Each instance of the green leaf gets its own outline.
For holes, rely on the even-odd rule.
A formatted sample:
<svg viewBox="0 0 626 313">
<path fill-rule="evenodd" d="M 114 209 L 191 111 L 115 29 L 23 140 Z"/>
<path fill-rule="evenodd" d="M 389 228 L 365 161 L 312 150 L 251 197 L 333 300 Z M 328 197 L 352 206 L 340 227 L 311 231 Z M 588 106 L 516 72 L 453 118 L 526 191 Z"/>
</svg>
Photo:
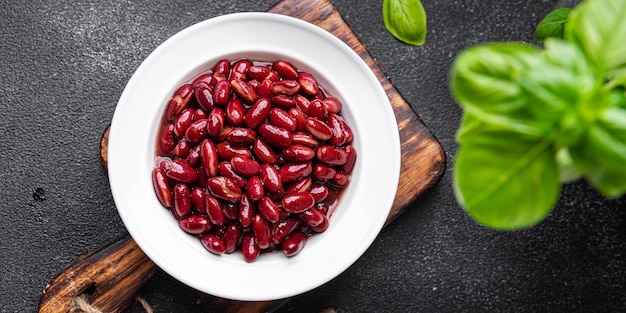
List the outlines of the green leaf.
<svg viewBox="0 0 626 313">
<path fill-rule="evenodd" d="M 450 87 L 453 95 L 466 112 L 470 112 L 473 116 L 482 121 L 510 130 L 535 136 L 548 134 L 553 130 L 540 121 L 534 121 L 528 110 L 528 99 L 519 81 L 522 76 L 531 68 L 540 65 L 542 61 L 538 49 L 529 45 L 518 43 L 508 44 L 487 44 L 476 46 L 465 51 L 459 55 L 452 66 L 450 78 Z"/>
<path fill-rule="evenodd" d="M 582 171 L 587 180 L 606 197 L 618 197 L 626 193 L 626 109 L 614 106 L 603 112 L 589 129 L 581 143 L 572 149 L 572 155 L 581 165 Z"/>
<path fill-rule="evenodd" d="M 544 219 L 551 210 L 558 197 L 560 189 L 559 174 L 552 147 L 552 140 L 526 136 L 514 132 L 486 129 L 472 140 L 461 146 L 457 155 L 454 168 L 454 187 L 457 200 L 476 221 L 489 227 L 499 229 L 518 229 L 530 227 Z"/>
<path fill-rule="evenodd" d="M 609 80 L 614 79 L 617 75 L 624 81 L 624 74 L 626 67 L 626 17 L 626 1 L 622 0 L 587 0 L 571 12 L 568 26 L 565 30 L 565 39 L 577 45 L 580 49 L 584 51 L 589 60 L 595 65 L 600 75 Z"/>
<path fill-rule="evenodd" d="M 409 44 L 419 46 L 423 45 L 426 37 L 427 25 L 426 13 L 420 0 L 384 0 L 382 10 L 383 20 L 387 29 L 394 37 L 403 42 Z"/>
<path fill-rule="evenodd" d="M 535 31 L 535 34 L 538 42 L 542 43 L 548 38 L 552 37 L 559 38 L 563 38 L 564 30 L 566 22 L 567 23 L 569 14 L 573 10 L 570 8 L 564 7 L 562 8 L 558 8 L 547 14 L 543 19 L 538 25 Z"/>
<path fill-rule="evenodd" d="M 574 110 L 580 100 L 589 98 L 600 86 L 593 69 L 588 64 L 583 53 L 573 45 L 556 38 L 549 38 L 545 43 L 545 50 L 541 52 L 541 64 L 528 69 L 519 79 L 520 84 L 523 88 L 525 94 L 528 98 L 528 106 L 534 118 L 552 122 L 562 117 L 567 110 Z"/>
</svg>

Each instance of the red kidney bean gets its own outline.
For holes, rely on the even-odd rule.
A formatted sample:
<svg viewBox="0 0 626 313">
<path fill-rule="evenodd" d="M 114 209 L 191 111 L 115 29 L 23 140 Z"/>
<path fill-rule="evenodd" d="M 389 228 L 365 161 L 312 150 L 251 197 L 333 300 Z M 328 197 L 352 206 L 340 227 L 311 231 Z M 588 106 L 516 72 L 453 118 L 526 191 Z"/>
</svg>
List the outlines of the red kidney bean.
<svg viewBox="0 0 626 313">
<path fill-rule="evenodd" d="M 257 214 L 254 216 L 252 226 L 253 232 L 256 242 L 260 249 L 264 249 L 268 248 L 271 242 L 271 230 L 268 223 L 264 218 Z"/>
<path fill-rule="evenodd" d="M 345 140 L 345 144 L 351 144 L 353 140 L 353 133 L 351 129 L 348 124 L 344 121 L 342 121 L 343 123 L 343 127 Z"/>
<path fill-rule="evenodd" d="M 287 163 L 280 167 L 278 172 L 284 184 L 285 183 L 291 183 L 299 180 L 305 177 L 310 175 L 312 171 L 312 161 L 308 161 L 303 163 Z"/>
<path fill-rule="evenodd" d="M 218 137 L 224 127 L 224 119 L 226 114 L 222 108 L 216 107 L 215 106 L 207 118 L 207 131 L 211 137 Z"/>
<path fill-rule="evenodd" d="M 320 211 L 318 209 L 312 208 L 303 212 L 299 215 L 301 220 L 308 225 L 314 227 L 320 225 L 324 220 L 324 214 Z"/>
<path fill-rule="evenodd" d="M 297 94 L 300 90 L 300 85 L 297 81 L 293 80 L 279 80 L 281 81 L 277 81 L 273 82 L 272 87 L 272 93 L 275 95 L 293 95 Z"/>
<path fill-rule="evenodd" d="M 250 200 L 246 194 L 244 194 L 241 199 L 242 199 L 239 205 L 238 218 L 240 225 L 244 228 L 248 228 L 252 223 L 253 219 L 256 214 L 256 208 Z"/>
<path fill-rule="evenodd" d="M 197 177 L 197 173 L 195 169 L 188 164 L 182 159 L 174 159 L 170 164 L 169 171 L 166 172 L 166 176 L 180 182 L 188 183 L 192 183 L 196 181 Z"/>
<path fill-rule="evenodd" d="M 306 122 L 307 118 L 306 114 L 301 111 L 301 110 L 297 108 L 293 108 L 288 111 L 289 115 L 293 116 L 296 120 L 296 130 L 298 131 L 302 131 L 306 130 Z"/>
<path fill-rule="evenodd" d="M 260 249 L 256 242 L 254 237 L 250 234 L 244 234 L 242 237 L 241 248 L 243 257 L 246 262 L 254 262 L 258 258 L 260 253 Z"/>
<path fill-rule="evenodd" d="M 222 142 L 216 145 L 218 155 L 220 159 L 225 160 L 229 160 L 235 156 L 239 156 L 248 158 L 252 158 L 252 152 L 247 148 L 240 146 L 235 146 L 228 142 Z"/>
<path fill-rule="evenodd" d="M 233 253 L 236 249 L 240 241 L 241 233 L 237 225 L 233 224 L 229 224 L 226 228 L 221 238 L 225 246 L 225 254 L 229 254 Z"/>
<path fill-rule="evenodd" d="M 187 163 L 192 166 L 195 166 L 199 164 L 201 156 L 200 155 L 200 151 L 201 145 L 197 145 L 193 147 L 192 147 L 186 159 Z"/>
<path fill-rule="evenodd" d="M 311 208 L 315 205 L 315 199 L 310 193 L 306 192 L 298 192 L 294 193 L 288 193 L 283 197 L 282 202 L 282 208 L 288 212 L 293 213 L 300 213 L 305 211 Z"/>
<path fill-rule="evenodd" d="M 341 111 L 342 107 L 341 103 L 337 98 L 333 97 L 326 97 L 326 98 L 322 100 L 326 105 L 327 110 L 328 112 L 337 114 Z"/>
<path fill-rule="evenodd" d="M 156 158 L 155 162 L 158 168 L 159 168 L 165 172 L 169 171 L 169 169 L 172 159 L 168 157 L 161 156 Z"/>
<path fill-rule="evenodd" d="M 223 206 L 223 211 L 226 218 L 230 221 L 236 221 L 238 218 L 239 211 L 239 207 L 237 204 L 229 203 L 224 203 Z"/>
<path fill-rule="evenodd" d="M 206 205 L 205 200 L 206 202 L 205 192 L 203 188 L 195 187 L 191 190 L 190 196 L 192 205 L 192 206 L 197 214 L 206 214 Z"/>
<path fill-rule="evenodd" d="M 236 129 L 233 126 L 225 124 L 222 130 L 218 136 L 217 135 L 216 142 L 228 141 L 228 136 L 233 129 Z"/>
<path fill-rule="evenodd" d="M 266 98 L 261 98 L 254 103 L 246 113 L 244 119 L 246 126 L 252 129 L 258 128 L 268 117 L 270 113 L 271 107 L 270 101 Z"/>
<path fill-rule="evenodd" d="M 191 124 L 187 129 L 185 133 L 185 138 L 191 143 L 198 143 L 209 135 L 207 127 L 208 123 L 208 119 L 202 119 L 204 120 L 199 120 Z"/>
<path fill-rule="evenodd" d="M 311 176 L 308 176 L 300 180 L 289 185 L 285 190 L 286 193 L 307 192 L 309 191 L 312 185 L 312 180 Z"/>
<path fill-rule="evenodd" d="M 268 192 L 273 193 L 278 192 L 282 187 L 282 178 L 278 171 L 273 167 L 267 164 L 262 164 L 260 167 L 260 178 L 262 182 L 264 187 Z"/>
<path fill-rule="evenodd" d="M 209 89 L 210 87 L 212 90 L 214 83 L 214 78 L 212 74 L 210 73 L 200 74 L 196 79 L 194 79 L 192 83 L 192 87 L 195 89 L 197 85 L 203 83 L 209 85 Z"/>
<path fill-rule="evenodd" d="M 273 95 L 272 88 L 272 81 L 268 79 L 263 79 L 265 80 L 260 81 L 259 85 L 256 90 L 257 90 L 257 95 L 259 99 L 262 98 L 270 99 Z"/>
<path fill-rule="evenodd" d="M 202 166 L 203 165 L 201 165 L 197 167 L 197 171 L 198 177 L 196 182 L 198 186 L 203 187 L 201 188 L 206 188 L 208 179 L 206 172 Z"/>
<path fill-rule="evenodd" d="M 316 152 L 317 159 L 322 162 L 331 165 L 344 165 L 347 161 L 347 157 L 346 153 L 343 149 L 329 145 L 321 145 Z"/>
<path fill-rule="evenodd" d="M 312 102 L 311 100 L 307 113 L 309 117 L 315 118 L 321 121 L 326 121 L 328 117 L 328 113 L 327 109 L 325 105 L 322 101 L 318 99 L 314 99 Z"/>
<path fill-rule="evenodd" d="M 193 94 L 193 89 L 191 84 L 184 84 L 177 89 L 174 93 L 168 104 L 166 116 L 166 120 L 172 122 L 178 114 L 182 112 L 188 105 Z"/>
<path fill-rule="evenodd" d="M 329 226 L 329 222 L 328 218 L 324 215 L 323 221 L 318 225 L 316 226 L 310 226 L 310 229 L 317 233 L 320 233 L 325 231 Z"/>
<path fill-rule="evenodd" d="M 280 221 L 274 224 L 273 231 L 273 241 L 275 244 L 279 244 L 283 242 L 285 238 L 289 235 L 296 229 L 300 226 L 300 219 L 293 217 L 289 217 Z"/>
<path fill-rule="evenodd" d="M 260 85 L 260 82 L 255 80 L 250 80 L 246 82 L 254 89 L 254 90 L 257 94 L 257 98 L 263 98 L 259 96 L 258 93 L 258 89 Z"/>
<path fill-rule="evenodd" d="M 313 183 L 309 191 L 314 198 L 316 203 L 318 203 L 324 201 L 327 197 L 329 193 L 329 192 L 328 188 L 324 185 L 317 183 L 314 184 Z"/>
<path fill-rule="evenodd" d="M 243 59 L 238 61 L 232 66 L 231 71 L 229 78 L 230 81 L 237 79 L 245 81 L 246 79 L 247 81 L 247 72 L 249 67 L 252 66 L 252 62 L 246 59 Z"/>
<path fill-rule="evenodd" d="M 349 180 L 349 176 L 344 173 L 340 171 L 338 171 L 333 178 L 331 182 L 332 182 L 332 184 L 340 188 L 342 188 L 346 186 L 348 184 Z"/>
<path fill-rule="evenodd" d="M 186 232 L 190 234 L 202 234 L 210 231 L 212 227 L 211 223 L 208 218 L 200 215 L 190 215 L 183 218 L 179 221 L 179 226 Z"/>
<path fill-rule="evenodd" d="M 305 127 L 308 132 L 315 137 L 322 141 L 326 141 L 332 137 L 332 131 L 330 127 L 319 119 L 309 117 L 306 120 Z"/>
<path fill-rule="evenodd" d="M 250 200 L 254 201 L 258 201 L 259 200 L 263 197 L 264 193 L 264 188 L 261 180 L 258 176 L 254 176 L 252 177 L 251 177 L 247 180 L 245 188 Z"/>
<path fill-rule="evenodd" d="M 247 103 L 252 103 L 257 100 L 257 96 L 256 92 L 249 84 L 242 80 L 238 79 L 235 79 L 230 82 L 231 88 L 237 96 Z"/>
<path fill-rule="evenodd" d="M 172 152 L 176 157 L 181 158 L 186 158 L 188 155 L 191 149 L 191 145 L 185 138 L 181 138 L 178 142 L 174 148 Z"/>
<path fill-rule="evenodd" d="M 336 171 L 335 169 L 329 166 L 322 164 L 315 164 L 313 168 L 312 174 L 317 180 L 324 181 L 334 178 Z"/>
<path fill-rule="evenodd" d="M 298 83 L 301 85 L 301 90 L 305 93 L 312 96 L 316 95 L 318 92 L 318 84 L 314 77 L 310 74 L 305 72 L 299 72 L 297 78 Z"/>
<path fill-rule="evenodd" d="M 293 65 L 286 61 L 282 60 L 278 60 L 272 64 L 272 69 L 278 73 L 278 75 L 284 79 L 289 79 L 293 80 L 297 79 L 298 73 L 296 69 Z"/>
<path fill-rule="evenodd" d="M 337 114 L 331 113 L 328 117 L 328 125 L 332 131 L 332 135 L 330 139 L 330 144 L 337 146 L 342 146 L 346 140 L 343 125 L 341 118 Z"/>
<path fill-rule="evenodd" d="M 244 122 L 245 112 L 243 105 L 238 98 L 232 98 L 228 103 L 226 107 L 225 112 L 226 121 L 232 126 L 240 126 Z"/>
<path fill-rule="evenodd" d="M 212 224 L 218 226 L 222 226 L 225 221 L 225 217 L 222 205 L 220 201 L 214 197 L 210 195 L 205 195 L 205 205 L 206 213 L 208 217 Z"/>
<path fill-rule="evenodd" d="M 200 153 L 202 165 L 205 170 L 207 177 L 217 176 L 219 172 L 219 158 L 216 147 L 212 141 L 208 139 L 204 139 L 200 145 L 201 146 Z"/>
<path fill-rule="evenodd" d="M 266 197 L 262 197 L 259 202 L 257 206 L 258 212 L 269 222 L 274 223 L 278 222 L 280 216 L 279 213 L 279 208 L 270 198 Z"/>
<path fill-rule="evenodd" d="M 260 170 L 260 166 L 258 162 L 250 158 L 246 158 L 238 156 L 234 156 L 230 162 L 234 171 L 239 174 L 243 176 L 249 177 L 254 176 L 259 174 Z"/>
<path fill-rule="evenodd" d="M 167 124 L 162 127 L 159 138 L 159 145 L 162 153 L 166 155 L 172 152 L 176 144 L 176 139 L 174 133 L 174 124 Z"/>
<path fill-rule="evenodd" d="M 152 178 L 153 176 L 153 184 L 157 198 L 164 207 L 169 208 L 173 205 L 172 192 L 171 186 L 169 182 L 163 169 L 157 167 L 153 169 Z"/>
<path fill-rule="evenodd" d="M 342 167 L 341 168 L 342 171 L 347 174 L 350 174 L 352 171 L 356 162 L 357 154 L 357 153 L 355 149 L 352 145 L 348 145 L 344 147 L 344 150 L 346 154 L 346 161 Z"/>
<path fill-rule="evenodd" d="M 308 112 L 310 105 L 310 100 L 306 97 L 300 94 L 297 94 L 293 96 L 294 103 L 295 101 L 295 106 L 306 115 Z"/>
<path fill-rule="evenodd" d="M 305 245 L 307 240 L 307 236 L 303 232 L 299 231 L 295 231 L 287 237 L 282 243 L 281 248 L 284 254 L 289 257 L 293 256 L 299 253 L 303 249 Z"/>
<path fill-rule="evenodd" d="M 174 127 L 174 134 L 179 137 L 180 137 L 184 136 L 185 132 L 189 126 L 193 123 L 193 114 L 195 110 L 192 108 L 186 108 L 175 118 Z"/>
<path fill-rule="evenodd" d="M 286 129 L 269 124 L 262 124 L 258 129 L 259 134 L 268 144 L 278 148 L 284 148 L 290 145 L 292 141 L 292 134 L 288 131 Z"/>
<path fill-rule="evenodd" d="M 269 112 L 269 122 L 273 125 L 283 128 L 290 132 L 296 131 L 297 126 L 297 122 L 296 118 L 279 108 L 273 107 Z"/>
<path fill-rule="evenodd" d="M 296 162 L 305 162 L 312 159 L 315 155 L 315 151 L 308 147 L 300 145 L 293 145 L 293 144 L 281 150 L 281 154 L 286 160 Z"/>
<path fill-rule="evenodd" d="M 214 254 L 220 255 L 224 253 L 226 251 L 226 247 L 224 243 L 220 238 L 213 234 L 204 234 L 200 239 L 201 242 L 204 247 L 210 252 Z"/>
<path fill-rule="evenodd" d="M 227 105 L 230 100 L 231 96 L 230 94 L 231 90 L 231 86 L 229 82 L 225 80 L 224 80 L 217 82 L 214 88 L 213 95 L 213 99 L 214 105 L 223 106 Z"/>
<path fill-rule="evenodd" d="M 178 216 L 183 217 L 191 213 L 191 198 L 189 186 L 183 183 L 177 183 L 174 187 L 174 210 Z"/>
<path fill-rule="evenodd" d="M 194 111 L 192 119 L 194 122 L 202 119 L 206 119 L 210 116 L 209 115 L 203 108 L 198 108 Z"/>
<path fill-rule="evenodd" d="M 214 79 L 218 81 L 222 81 L 227 80 L 228 77 L 230 72 L 230 61 L 226 59 L 219 60 L 216 64 L 213 69 L 213 73 Z"/>
<path fill-rule="evenodd" d="M 219 164 L 219 171 L 220 175 L 226 177 L 230 179 L 237 184 L 240 188 L 244 188 L 246 184 L 246 179 L 238 174 L 233 168 L 232 164 L 228 161 L 224 161 Z"/>
<path fill-rule="evenodd" d="M 249 78 L 254 80 L 261 81 L 265 80 L 269 75 L 271 71 L 270 67 L 267 66 L 253 65 L 247 69 L 247 75 Z"/>
<path fill-rule="evenodd" d="M 257 136 L 255 131 L 251 129 L 242 127 L 235 127 L 229 133 L 227 138 L 230 143 L 234 145 L 241 146 L 246 146 L 253 143 L 256 139 Z"/>
<path fill-rule="evenodd" d="M 293 144 L 299 145 L 306 146 L 310 148 L 316 148 L 319 143 L 317 139 L 308 133 L 302 132 L 294 132 L 292 135 L 293 140 Z"/>
<path fill-rule="evenodd" d="M 212 86 L 208 83 L 204 82 L 200 82 L 194 86 L 194 92 L 195 98 L 199 105 L 203 108 L 208 111 L 212 110 L 214 106 L 213 90 Z"/>
<path fill-rule="evenodd" d="M 262 140 L 257 138 L 253 144 L 253 148 L 254 154 L 261 162 L 269 164 L 273 164 L 277 162 L 277 155 L 269 145 Z"/>
<path fill-rule="evenodd" d="M 271 98 L 271 104 L 275 106 L 276 107 L 286 110 L 288 110 L 294 107 L 295 103 L 292 97 L 285 95 L 277 95 L 272 97 Z"/>
<path fill-rule="evenodd" d="M 209 191 L 215 196 L 228 202 L 233 203 L 237 203 L 241 200 L 242 194 L 241 188 L 231 179 L 226 177 L 219 176 L 209 178 L 207 182 Z"/>
</svg>

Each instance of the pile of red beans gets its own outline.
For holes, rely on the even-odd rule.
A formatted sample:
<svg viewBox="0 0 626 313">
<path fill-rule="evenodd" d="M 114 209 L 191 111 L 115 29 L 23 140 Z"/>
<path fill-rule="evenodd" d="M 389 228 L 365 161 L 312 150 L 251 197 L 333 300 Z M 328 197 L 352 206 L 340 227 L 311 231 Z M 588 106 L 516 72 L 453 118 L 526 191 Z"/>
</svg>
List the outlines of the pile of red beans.
<svg viewBox="0 0 626 313">
<path fill-rule="evenodd" d="M 169 209 L 183 231 L 197 237 L 206 249 L 215 254 L 232 253 L 240 249 L 246 262 L 254 262 L 262 252 L 280 250 L 290 257 L 301 251 L 310 235 L 323 232 L 329 227 L 329 217 L 337 204 L 338 197 L 349 182 L 357 155 L 352 145 L 353 132 L 341 115 L 342 104 L 338 99 L 327 94 L 312 75 L 296 68 L 287 61 L 261 62 L 242 59 L 231 61 L 223 58 L 212 69 L 176 89 L 166 108 L 157 140 L 153 182 L 157 197 L 163 206 Z"/>
</svg>

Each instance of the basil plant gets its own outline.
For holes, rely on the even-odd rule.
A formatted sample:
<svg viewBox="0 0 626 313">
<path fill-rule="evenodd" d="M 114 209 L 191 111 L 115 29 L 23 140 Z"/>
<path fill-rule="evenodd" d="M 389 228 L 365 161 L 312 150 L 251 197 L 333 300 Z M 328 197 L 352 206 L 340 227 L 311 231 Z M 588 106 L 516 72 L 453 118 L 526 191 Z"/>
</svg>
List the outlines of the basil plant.
<svg viewBox="0 0 626 313">
<path fill-rule="evenodd" d="M 463 110 L 464 116 L 456 136 L 459 146 L 453 169 L 453 181 L 456 198 L 462 207 L 478 222 L 491 228 L 508 230 L 526 228 L 536 225 L 547 216 L 558 199 L 562 185 L 582 178 L 606 198 L 618 198 L 626 193 L 626 20 L 626 0 L 586 0 L 571 11 L 563 11 L 553 17 L 554 25 L 543 25 L 544 29 L 536 31 L 542 34 L 543 47 L 521 43 L 491 43 L 474 46 L 462 52 L 455 60 L 450 73 L 450 86 L 452 94 Z"/>
</svg>

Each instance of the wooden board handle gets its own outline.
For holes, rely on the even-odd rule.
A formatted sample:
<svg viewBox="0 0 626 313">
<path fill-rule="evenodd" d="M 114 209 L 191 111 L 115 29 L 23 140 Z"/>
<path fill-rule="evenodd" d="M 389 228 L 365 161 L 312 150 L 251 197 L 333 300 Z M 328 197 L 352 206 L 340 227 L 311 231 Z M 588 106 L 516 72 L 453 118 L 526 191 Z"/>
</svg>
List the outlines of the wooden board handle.
<svg viewBox="0 0 626 313">
<path fill-rule="evenodd" d="M 94 251 L 82 257 L 66 267 L 46 286 L 41 295 L 39 313 L 52 313 L 83 312 L 77 307 L 76 299 L 81 295 L 86 295 L 90 304 L 103 312 L 117 313 L 124 311 L 134 300 L 135 295 L 145 282 L 152 277 L 157 267 L 139 248 L 133 240 L 127 237 L 103 248 Z"/>
</svg>

